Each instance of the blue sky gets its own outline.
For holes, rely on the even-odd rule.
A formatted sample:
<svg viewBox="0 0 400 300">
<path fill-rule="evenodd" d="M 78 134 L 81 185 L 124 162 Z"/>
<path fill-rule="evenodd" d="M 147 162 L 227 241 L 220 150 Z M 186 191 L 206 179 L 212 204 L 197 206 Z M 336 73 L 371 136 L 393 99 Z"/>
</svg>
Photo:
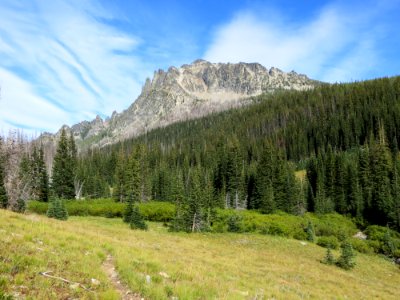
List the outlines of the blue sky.
<svg viewBox="0 0 400 300">
<path fill-rule="evenodd" d="M 384 1 L 271 1 L 229 0 L 156 1 L 54 0 L 0 0 L 0 133 L 6 134 L 10 128 L 20 128 L 29 134 L 38 134 L 44 131 L 56 132 L 63 124 L 71 125 L 80 121 L 93 119 L 96 115 L 109 116 L 115 110 L 119 112 L 126 108 L 136 99 L 146 78 L 152 77 L 153 71 L 192 62 L 199 57 L 214 62 L 258 62 L 269 68 L 273 66 L 286 71 L 294 70 L 315 79 L 331 82 L 346 82 L 400 74 L 400 0 Z"/>
</svg>

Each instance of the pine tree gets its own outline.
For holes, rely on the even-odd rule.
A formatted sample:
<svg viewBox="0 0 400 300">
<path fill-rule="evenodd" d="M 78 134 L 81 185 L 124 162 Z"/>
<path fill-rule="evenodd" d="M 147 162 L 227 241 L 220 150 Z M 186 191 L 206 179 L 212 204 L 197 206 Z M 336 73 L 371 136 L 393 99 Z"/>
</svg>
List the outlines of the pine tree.
<svg viewBox="0 0 400 300">
<path fill-rule="evenodd" d="M 128 163 L 125 170 L 126 171 L 125 175 L 126 181 L 125 188 L 127 195 L 127 202 L 123 220 L 128 223 L 130 222 L 134 207 L 134 203 L 139 202 L 140 194 L 140 183 L 139 164 L 136 157 L 134 153 L 132 153 L 129 158 Z"/>
<path fill-rule="evenodd" d="M 384 141 L 385 141 L 384 137 L 380 137 L 379 142 L 373 143 L 370 153 L 371 174 L 372 190 L 372 196 L 371 207 L 369 207 L 369 214 L 368 218 L 370 222 L 381 225 L 385 225 L 391 220 L 387 217 L 393 212 L 393 200 L 391 194 L 390 173 L 392 169 L 390 153 Z"/>
<path fill-rule="evenodd" d="M 315 199 L 315 203 L 314 210 L 315 208 L 315 213 L 322 214 L 329 213 L 333 211 L 333 203 L 331 199 L 326 197 L 325 194 L 325 188 L 323 180 L 323 176 L 322 172 L 318 174 L 317 185 L 317 187 Z"/>
<path fill-rule="evenodd" d="M 133 207 L 131 214 L 130 221 L 130 228 L 133 229 L 147 230 L 147 224 L 146 224 L 142 215 L 139 210 L 138 204 L 135 204 Z"/>
<path fill-rule="evenodd" d="M 335 259 L 332 253 L 330 245 L 329 247 L 328 245 L 326 255 L 322 261 L 322 263 L 329 265 L 331 265 L 335 264 Z"/>
<path fill-rule="evenodd" d="M 20 198 L 18 198 L 15 208 L 15 211 L 19 213 L 24 213 L 26 209 L 26 204 L 24 199 Z"/>
<path fill-rule="evenodd" d="M 343 214 L 347 213 L 347 207 L 345 195 L 345 170 L 344 163 L 343 159 L 341 155 L 337 155 L 335 160 L 334 171 L 335 176 L 334 179 L 333 194 L 333 198 L 329 198 L 332 199 L 334 203 L 335 210 L 341 214 Z"/>
<path fill-rule="evenodd" d="M 170 228 L 171 231 L 187 231 L 187 225 L 190 221 L 187 214 L 188 208 L 187 198 L 186 198 L 182 175 L 179 173 L 172 177 L 172 188 L 171 199 L 175 205 L 175 214 L 174 218 L 171 223 Z"/>
<path fill-rule="evenodd" d="M 358 220 L 361 221 L 363 217 L 363 212 L 364 208 L 361 190 L 358 180 L 357 168 L 352 164 L 347 165 L 346 178 L 346 201 L 348 206 L 348 210 L 351 214 L 354 217 Z"/>
<path fill-rule="evenodd" d="M 346 270 L 349 270 L 353 268 L 356 264 L 354 260 L 355 255 L 351 244 L 347 241 L 345 241 L 341 246 L 341 255 L 337 261 L 336 264 L 340 267 Z"/>
<path fill-rule="evenodd" d="M 201 179 L 200 170 L 197 168 L 192 171 L 192 177 L 190 183 L 190 190 L 188 200 L 188 216 L 190 217 L 190 221 L 188 230 L 192 232 L 199 231 L 203 231 L 205 224 L 205 217 L 203 191 L 201 184 Z"/>
<path fill-rule="evenodd" d="M 49 196 L 49 180 L 45 163 L 44 158 L 44 153 L 43 146 L 41 146 L 38 151 L 38 155 L 36 163 L 37 168 L 38 172 L 38 182 L 37 193 L 38 199 L 39 201 L 48 202 Z"/>
<path fill-rule="evenodd" d="M 382 247 L 384 254 L 392 258 L 396 251 L 396 246 L 390 233 L 390 229 L 388 227 L 383 238 L 383 245 Z"/>
<path fill-rule="evenodd" d="M 267 145 L 264 149 L 257 168 L 257 173 L 255 185 L 255 208 L 259 208 L 264 213 L 272 213 L 276 207 L 275 203 L 275 199 L 273 183 L 273 179 L 275 167 L 274 163 L 276 159 L 276 157 L 273 152 L 271 146 Z"/>
<path fill-rule="evenodd" d="M 55 199 L 53 198 L 54 199 L 49 199 L 48 209 L 46 213 L 47 217 L 51 218 L 55 218 L 55 213 L 56 215 L 55 210 L 56 210 Z"/>
<path fill-rule="evenodd" d="M 75 160 L 74 155 L 76 155 L 74 148 L 73 136 L 68 140 L 65 129 L 63 127 L 61 134 L 58 144 L 56 153 L 54 158 L 52 180 L 52 187 L 56 195 L 57 196 L 66 199 L 71 199 L 75 198 L 74 180 L 75 178 L 75 167 L 76 163 Z"/>
<path fill-rule="evenodd" d="M 315 234 L 313 225 L 311 221 L 308 221 L 308 224 L 306 229 L 307 239 L 308 241 L 313 242 L 315 241 Z"/>
<path fill-rule="evenodd" d="M 67 209 L 66 209 L 64 200 L 60 198 L 52 198 L 54 199 L 50 199 L 47 215 L 50 218 L 54 218 L 60 220 L 67 220 L 68 218 L 68 214 Z"/>
<path fill-rule="evenodd" d="M 5 183 L 4 162 L 3 157 L 1 151 L 0 154 L 0 208 L 4 208 L 3 209 L 7 208 L 8 204 L 8 197 L 7 192 L 5 187 Z M 2 144 L 1 141 L 1 136 L 0 138 L 0 151 L 1 149 Z"/>
<path fill-rule="evenodd" d="M 116 163 L 114 179 L 115 185 L 114 183 L 113 197 L 116 202 L 124 202 L 126 199 L 127 194 L 126 193 L 126 175 L 125 168 L 126 162 L 122 149 L 121 149 L 118 155 Z"/>
</svg>

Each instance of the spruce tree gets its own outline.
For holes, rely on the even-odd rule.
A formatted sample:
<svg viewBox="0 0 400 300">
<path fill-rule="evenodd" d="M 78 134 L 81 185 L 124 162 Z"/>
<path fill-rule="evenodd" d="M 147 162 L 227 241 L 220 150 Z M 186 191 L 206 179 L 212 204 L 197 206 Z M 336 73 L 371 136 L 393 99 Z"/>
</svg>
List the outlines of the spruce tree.
<svg viewBox="0 0 400 300">
<path fill-rule="evenodd" d="M 130 221 L 130 228 L 133 229 L 147 230 L 147 224 L 146 224 L 142 215 L 139 210 L 138 204 L 134 204 L 131 214 Z"/>
<path fill-rule="evenodd" d="M 55 218 L 56 211 L 55 198 L 50 198 L 49 200 L 48 209 L 46 213 L 47 217 L 51 218 Z"/>
<path fill-rule="evenodd" d="M 205 222 L 204 198 L 204 191 L 201 185 L 201 176 L 200 169 L 195 168 L 192 173 L 190 184 L 190 190 L 188 200 L 188 221 L 190 221 L 189 226 L 187 230 L 192 232 L 204 230 Z"/>
<path fill-rule="evenodd" d="M 331 249 L 332 248 L 328 245 L 326 254 L 323 260 L 322 259 L 322 263 L 329 265 L 331 265 L 335 264 L 335 259 L 332 253 Z"/>
<path fill-rule="evenodd" d="M 315 241 L 315 233 L 313 225 L 311 221 L 308 221 L 308 224 L 306 229 L 307 239 L 308 241 L 313 242 Z"/>
<path fill-rule="evenodd" d="M 54 218 L 60 220 L 67 220 L 68 218 L 68 213 L 65 204 L 64 199 L 63 199 L 56 197 L 57 198 L 50 199 L 48 208 L 47 215 L 50 218 Z"/>
<path fill-rule="evenodd" d="M 178 173 L 173 176 L 172 179 L 171 199 L 175 205 L 175 214 L 174 218 L 171 223 L 170 228 L 171 231 L 186 231 L 187 225 L 190 221 L 188 218 L 188 205 L 184 187 L 182 174 Z"/>
<path fill-rule="evenodd" d="M 337 261 L 336 264 L 340 267 L 346 270 L 349 270 L 353 268 L 356 264 L 354 260 L 355 255 L 351 244 L 347 241 L 345 241 L 341 246 L 341 255 Z"/>
<path fill-rule="evenodd" d="M 390 152 L 384 142 L 386 140 L 381 136 L 379 141 L 372 144 L 370 154 L 371 173 L 372 191 L 372 196 L 371 207 L 369 207 L 369 215 L 368 217 L 370 222 L 381 225 L 386 225 L 390 220 L 389 216 L 393 211 L 393 201 L 391 193 L 390 174 L 392 169 Z"/>
<path fill-rule="evenodd" d="M 127 223 L 130 222 L 134 207 L 134 203 L 139 202 L 140 194 L 140 183 L 139 164 L 136 157 L 134 153 L 132 153 L 129 158 L 128 163 L 125 170 L 126 181 L 125 188 L 127 195 L 126 207 L 123 220 Z"/>
<path fill-rule="evenodd" d="M 255 208 L 259 208 L 264 213 L 271 213 L 275 210 L 276 206 L 274 197 L 274 191 L 273 180 L 274 174 L 276 157 L 273 151 L 271 146 L 267 144 L 263 150 L 257 169 L 257 172 L 255 186 Z"/>
<path fill-rule="evenodd" d="M 361 190 L 358 179 L 357 168 L 352 164 L 347 165 L 346 178 L 346 201 L 348 206 L 348 210 L 352 216 L 356 218 L 359 221 L 361 221 L 363 217 L 363 213 L 364 207 Z"/>
<path fill-rule="evenodd" d="M 3 157 L 1 151 L 0 153 L 0 208 L 4 208 L 3 209 L 7 208 L 8 204 L 8 197 L 7 192 L 5 186 L 5 179 L 4 166 L 4 162 Z M 1 137 L 0 139 L 0 151 L 1 149 Z"/>
<path fill-rule="evenodd" d="M 126 199 L 127 194 L 126 189 L 126 171 L 125 173 L 126 161 L 122 150 L 121 148 L 117 157 L 116 165 L 115 169 L 114 182 L 115 182 L 113 192 L 113 197 L 116 202 L 124 202 Z"/>
<path fill-rule="evenodd" d="M 57 146 L 57 150 L 54 159 L 53 166 L 52 183 L 52 187 L 54 191 L 56 196 L 66 199 L 71 199 L 75 198 L 74 180 L 75 178 L 75 168 L 76 164 L 74 156 L 76 155 L 74 148 L 73 138 L 71 135 L 71 139 L 68 139 L 66 133 L 65 128 L 62 128 L 60 138 Z"/>
<path fill-rule="evenodd" d="M 44 159 L 44 153 L 43 146 L 41 146 L 38 151 L 38 155 L 36 163 L 37 168 L 38 172 L 38 180 L 37 193 L 38 199 L 39 201 L 48 202 L 49 196 L 49 180 L 47 171 Z"/>
</svg>

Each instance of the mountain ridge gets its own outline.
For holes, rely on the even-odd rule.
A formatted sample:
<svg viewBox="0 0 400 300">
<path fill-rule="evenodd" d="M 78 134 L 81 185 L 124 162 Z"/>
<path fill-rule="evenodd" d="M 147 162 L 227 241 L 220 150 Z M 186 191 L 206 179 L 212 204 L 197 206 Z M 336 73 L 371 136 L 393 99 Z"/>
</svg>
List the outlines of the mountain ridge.
<svg viewBox="0 0 400 300">
<path fill-rule="evenodd" d="M 201 117 L 211 113 L 217 112 L 251 103 L 251 97 L 284 89 L 304 90 L 313 88 L 318 82 L 310 79 L 305 75 L 292 71 L 287 73 L 273 67 L 269 69 L 258 63 L 213 63 L 199 59 L 190 64 L 185 64 L 178 68 L 173 66 L 166 71 L 160 69 L 155 71 L 152 79 L 147 78 L 140 94 L 134 102 L 125 110 L 120 113 L 114 111 L 110 118 L 102 119 L 99 115 L 91 121 L 83 121 L 70 127 L 66 125 L 62 127 L 73 134 L 80 149 L 96 146 L 100 147 L 139 135 L 153 129 L 171 124 L 180 121 Z M 50 139 L 59 135 L 60 131 L 54 135 L 44 134 Z"/>
</svg>

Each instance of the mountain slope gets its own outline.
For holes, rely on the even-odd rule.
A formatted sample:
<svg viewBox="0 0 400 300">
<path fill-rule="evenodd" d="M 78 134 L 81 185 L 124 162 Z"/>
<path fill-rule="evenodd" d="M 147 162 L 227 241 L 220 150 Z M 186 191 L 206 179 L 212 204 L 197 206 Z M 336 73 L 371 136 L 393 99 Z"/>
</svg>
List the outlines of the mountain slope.
<svg viewBox="0 0 400 300">
<path fill-rule="evenodd" d="M 275 68 L 268 69 L 258 63 L 242 63 L 234 64 L 212 63 L 202 60 L 197 60 L 189 65 L 184 65 L 179 68 L 170 67 L 167 72 L 160 70 L 155 72 L 152 80 L 147 79 L 140 95 L 129 108 L 120 113 L 114 112 L 110 118 L 104 121 L 99 117 L 92 121 L 85 121 L 72 126 L 71 130 L 76 138 L 77 144 L 83 148 L 95 145 L 101 146 L 135 136 L 155 128 L 165 126 L 178 121 L 200 117 L 210 113 L 220 111 L 250 103 L 250 97 L 257 96 L 264 92 L 271 92 L 284 89 L 304 90 L 313 88 L 317 83 L 306 76 L 293 72 L 287 73 Z"/>
<path fill-rule="evenodd" d="M 184 234 L 168 232 L 161 224 L 149 223 L 151 229 L 146 232 L 131 230 L 118 219 L 87 217 L 71 217 L 66 223 L 35 215 L 21 215 L 0 209 L 0 249 L 3 257 L 0 266 L 0 294 L 15 295 L 16 299 L 27 297 L 33 299 L 65 299 L 69 298 L 90 299 L 118 299 L 101 265 L 110 252 L 115 258 L 116 270 L 124 284 L 147 299 L 170 299 L 174 297 L 181 299 L 297 299 L 301 298 L 322 299 L 329 297 L 341 299 L 398 299 L 398 284 L 400 277 L 398 267 L 376 255 L 357 254 L 357 266 L 351 271 L 345 271 L 334 266 L 328 266 L 320 263 L 326 252 L 323 248 L 296 240 L 266 235 L 252 234 Z M 42 276 L 39 272 L 52 271 L 51 275 L 68 279 L 71 284 Z M 78 287 L 74 282 L 82 283 L 88 290 Z M 152 283 L 146 283 L 146 275 L 150 277 Z M 340 254 L 334 250 L 335 257 Z"/>
</svg>

